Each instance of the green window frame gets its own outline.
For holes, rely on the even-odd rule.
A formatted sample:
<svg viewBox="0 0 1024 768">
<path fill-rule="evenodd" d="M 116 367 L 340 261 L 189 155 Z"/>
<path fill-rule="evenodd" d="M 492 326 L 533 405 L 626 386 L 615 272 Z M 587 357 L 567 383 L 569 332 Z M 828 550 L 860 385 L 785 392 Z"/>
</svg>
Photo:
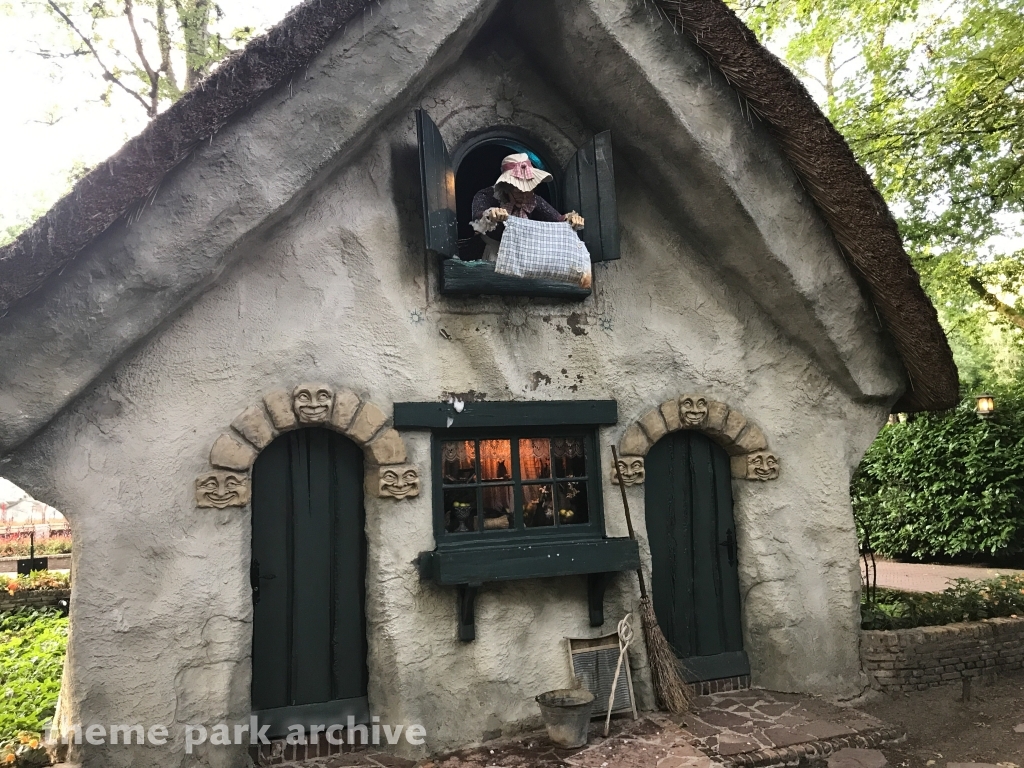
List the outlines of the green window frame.
<svg viewBox="0 0 1024 768">
<path fill-rule="evenodd" d="M 600 451 L 595 427 L 549 425 L 532 427 L 489 427 L 435 431 L 432 439 L 433 517 L 435 540 L 439 548 L 471 546 L 520 540 L 558 541 L 602 538 L 604 534 Z M 472 446 L 473 476 L 460 482 L 445 474 L 445 468 L 453 465 L 453 457 L 445 455 L 446 447 L 460 444 Z M 546 439 L 549 452 L 547 476 L 523 477 L 523 450 L 535 450 Z M 481 454 L 491 443 L 508 441 L 509 452 L 504 475 L 491 473 L 488 477 L 487 462 Z M 579 475 L 579 461 L 575 471 L 560 469 L 560 463 L 567 463 L 565 457 L 556 454 L 561 440 L 572 441 L 582 446 L 584 474 Z M 501 519 L 489 515 L 487 497 L 501 496 L 505 488 L 509 502 L 507 524 L 494 528 L 487 523 Z M 453 519 L 453 502 L 459 498 L 475 500 L 469 517 L 460 526 L 458 518 Z M 545 489 L 549 493 L 551 523 L 537 524 Z M 571 516 L 584 514 L 580 504 L 567 496 L 584 494 L 586 520 L 573 520 Z M 468 450 L 461 455 L 468 458 Z"/>
</svg>

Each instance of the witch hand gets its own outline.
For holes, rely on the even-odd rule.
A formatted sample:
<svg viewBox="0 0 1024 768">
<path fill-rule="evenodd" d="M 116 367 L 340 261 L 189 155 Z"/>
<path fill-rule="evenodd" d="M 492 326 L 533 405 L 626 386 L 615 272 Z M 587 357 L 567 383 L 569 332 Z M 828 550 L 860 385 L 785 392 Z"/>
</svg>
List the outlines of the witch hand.
<svg viewBox="0 0 1024 768">
<path fill-rule="evenodd" d="M 569 223 L 571 228 L 575 231 L 579 231 L 584 229 L 584 218 L 574 211 L 565 214 L 565 220 Z"/>
<path fill-rule="evenodd" d="M 500 207 L 491 207 L 484 213 L 493 223 L 503 223 L 508 219 L 509 215 L 508 211 Z"/>
</svg>

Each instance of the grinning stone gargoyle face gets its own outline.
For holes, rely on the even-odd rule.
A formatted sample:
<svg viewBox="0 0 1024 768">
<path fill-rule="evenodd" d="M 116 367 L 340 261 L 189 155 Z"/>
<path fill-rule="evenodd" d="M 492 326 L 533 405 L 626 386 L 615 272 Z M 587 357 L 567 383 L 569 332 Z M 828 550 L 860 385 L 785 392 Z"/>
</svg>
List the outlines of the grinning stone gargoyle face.
<svg viewBox="0 0 1024 768">
<path fill-rule="evenodd" d="M 643 457 L 635 456 L 621 456 L 618 463 L 623 485 L 630 486 L 643 483 L 645 479 L 645 461 Z M 612 482 L 618 485 L 618 473 L 615 472 L 615 467 L 613 461 L 612 476 Z"/>
<path fill-rule="evenodd" d="M 227 471 L 213 471 L 196 477 L 196 501 L 198 507 L 222 509 L 229 507 L 242 507 L 249 503 L 251 498 L 250 482 L 247 474 Z"/>
<path fill-rule="evenodd" d="M 401 465 L 380 467 L 379 482 L 379 496 L 384 497 L 390 497 L 401 499 L 419 495 L 420 485 L 420 480 L 417 468 L 412 465 Z"/>
<path fill-rule="evenodd" d="M 779 476 L 779 465 L 777 457 L 770 453 L 766 452 L 755 452 L 747 455 L 747 478 L 765 481 L 777 479 Z"/>
<path fill-rule="evenodd" d="M 300 424 L 317 424 L 326 422 L 329 418 L 333 400 L 333 390 L 325 384 L 315 384 L 307 383 L 298 385 L 293 392 L 293 408 Z"/>
<path fill-rule="evenodd" d="M 687 395 L 680 398 L 680 414 L 682 423 L 684 428 L 700 428 L 705 426 L 708 415 L 708 407 L 707 400 L 704 396 L 691 395 Z"/>
</svg>

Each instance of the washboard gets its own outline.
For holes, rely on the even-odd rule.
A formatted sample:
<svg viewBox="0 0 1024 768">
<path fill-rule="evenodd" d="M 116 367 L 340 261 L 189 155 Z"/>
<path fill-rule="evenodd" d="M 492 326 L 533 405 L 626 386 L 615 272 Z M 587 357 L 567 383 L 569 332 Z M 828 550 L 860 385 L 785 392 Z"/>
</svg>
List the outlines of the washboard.
<svg viewBox="0 0 1024 768">
<path fill-rule="evenodd" d="M 592 717 L 605 716 L 608 711 L 608 704 L 620 651 L 619 637 L 616 633 L 596 638 L 567 638 L 571 668 L 578 683 L 595 695 Z M 627 650 L 619 676 L 611 713 L 631 712 L 635 721 L 637 714 Z"/>
</svg>

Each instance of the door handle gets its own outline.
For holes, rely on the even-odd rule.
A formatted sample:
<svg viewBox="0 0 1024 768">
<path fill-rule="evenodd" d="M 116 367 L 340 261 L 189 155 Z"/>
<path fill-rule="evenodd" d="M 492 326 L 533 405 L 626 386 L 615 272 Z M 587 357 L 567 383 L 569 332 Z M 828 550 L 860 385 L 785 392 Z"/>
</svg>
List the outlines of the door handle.
<svg viewBox="0 0 1024 768">
<path fill-rule="evenodd" d="M 726 539 L 724 542 L 720 542 L 718 546 L 726 548 L 728 560 L 730 566 L 735 566 L 737 559 L 737 541 L 732 528 L 727 531 Z"/>
<path fill-rule="evenodd" d="M 250 568 L 250 582 L 252 593 L 253 606 L 257 605 L 260 601 L 260 565 L 258 559 L 252 558 Z"/>
</svg>

